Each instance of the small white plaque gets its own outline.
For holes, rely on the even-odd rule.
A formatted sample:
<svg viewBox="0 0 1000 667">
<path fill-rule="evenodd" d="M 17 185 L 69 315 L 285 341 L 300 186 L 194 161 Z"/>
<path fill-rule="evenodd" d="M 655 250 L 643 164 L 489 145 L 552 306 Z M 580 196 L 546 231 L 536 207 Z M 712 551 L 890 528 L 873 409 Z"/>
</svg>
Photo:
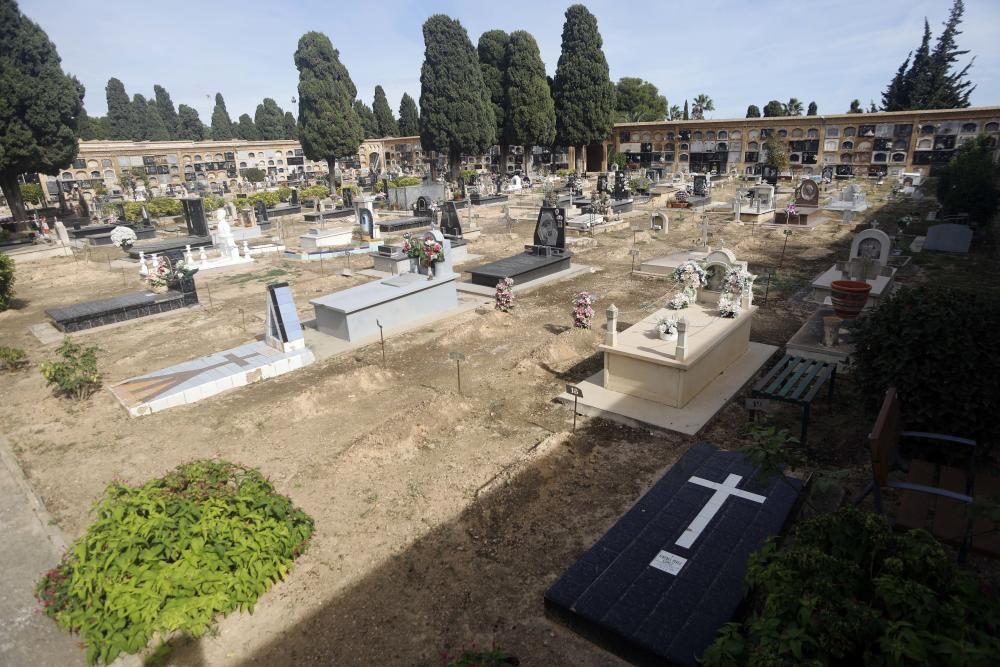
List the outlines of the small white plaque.
<svg viewBox="0 0 1000 667">
<path fill-rule="evenodd" d="M 761 411 L 765 412 L 769 410 L 770 406 L 770 399 L 754 398 L 747 398 L 745 402 L 746 409 L 752 411 Z"/>
<path fill-rule="evenodd" d="M 687 559 L 672 553 L 661 550 L 650 564 L 653 567 L 672 575 L 677 575 L 686 563 Z"/>
</svg>

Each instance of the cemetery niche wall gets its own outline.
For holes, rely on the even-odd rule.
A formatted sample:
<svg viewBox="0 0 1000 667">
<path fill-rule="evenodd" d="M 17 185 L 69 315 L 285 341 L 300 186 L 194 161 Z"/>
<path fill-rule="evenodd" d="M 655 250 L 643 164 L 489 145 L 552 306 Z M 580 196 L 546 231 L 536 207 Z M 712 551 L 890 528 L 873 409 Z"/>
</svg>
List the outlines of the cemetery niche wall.
<svg viewBox="0 0 1000 667">
<path fill-rule="evenodd" d="M 526 245 L 523 253 L 472 268 L 468 271 L 471 276 L 470 282 L 476 285 L 492 288 L 503 278 L 510 277 L 519 285 L 569 269 L 572 255 L 566 248 L 566 226 L 565 209 L 543 206 L 539 211 L 534 232 L 532 245 Z"/>
</svg>

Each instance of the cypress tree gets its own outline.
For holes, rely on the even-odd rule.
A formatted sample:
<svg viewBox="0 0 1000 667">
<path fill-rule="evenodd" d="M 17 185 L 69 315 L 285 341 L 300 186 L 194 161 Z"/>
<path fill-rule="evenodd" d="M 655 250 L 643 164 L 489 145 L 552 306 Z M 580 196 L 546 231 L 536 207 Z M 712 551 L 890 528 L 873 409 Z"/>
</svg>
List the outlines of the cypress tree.
<svg viewBox="0 0 1000 667">
<path fill-rule="evenodd" d="M 761 112 L 759 108 L 755 105 L 752 104 L 748 106 L 746 114 L 746 118 L 757 118 L 761 117 Z"/>
<path fill-rule="evenodd" d="M 770 100 L 765 106 L 763 110 L 763 117 L 778 117 L 786 115 L 786 106 L 777 100 Z"/>
<path fill-rule="evenodd" d="M 264 98 L 263 103 L 257 106 L 253 122 L 259 139 L 264 140 L 275 140 L 284 138 L 285 132 L 285 126 L 284 113 L 273 98 Z"/>
<path fill-rule="evenodd" d="M 154 89 L 155 104 L 160 117 L 166 126 L 171 138 L 175 138 L 178 132 L 178 116 L 171 98 L 168 92 L 161 85 L 155 84 Z"/>
<path fill-rule="evenodd" d="M 508 46 L 510 37 L 505 31 L 496 29 L 485 32 L 480 36 L 477 46 L 477 53 L 484 82 L 488 91 L 496 125 L 497 139 L 500 145 L 501 157 L 503 164 L 501 171 L 505 171 L 509 144 L 505 136 L 505 130 L 507 111 L 504 84 L 506 69 L 508 65 Z"/>
<path fill-rule="evenodd" d="M 813 101 L 809 103 L 807 110 L 807 116 L 816 116 L 818 113 L 818 107 L 816 102 Z"/>
<path fill-rule="evenodd" d="M 536 41 L 531 34 L 525 31 L 514 31 L 510 36 L 507 47 L 505 78 L 504 82 L 506 118 L 504 135 L 507 143 L 524 146 L 525 168 L 529 167 L 527 160 L 533 145 L 550 146 L 555 141 L 556 129 L 555 106 L 549 90 L 544 67 Z"/>
<path fill-rule="evenodd" d="M 374 138 L 378 136 L 378 126 L 372 109 L 366 105 L 362 100 L 354 100 L 353 107 L 360 121 L 363 131 L 364 138 Z"/>
<path fill-rule="evenodd" d="M 106 87 L 107 114 L 109 130 L 109 138 L 113 140 L 127 140 L 132 138 L 135 133 L 133 125 L 134 116 L 131 111 L 131 102 L 122 82 L 113 77 L 108 80 Z"/>
<path fill-rule="evenodd" d="M 851 103 L 849 109 L 847 113 L 852 114 L 861 114 L 865 111 L 862 109 L 860 101 L 858 99 L 854 99 Z"/>
<path fill-rule="evenodd" d="M 19 174 L 29 172 L 54 173 L 72 164 L 78 150 L 76 133 L 83 106 L 84 87 L 74 77 L 64 74 L 56 48 L 41 28 L 22 14 L 13 0 L 1 0 L 0 8 L 0 91 L 0 186 L 15 220 L 22 221 L 27 218 L 17 178 Z"/>
<path fill-rule="evenodd" d="M 585 6 L 578 4 L 569 7 L 565 14 L 566 20 L 563 27 L 561 53 L 556 70 L 553 93 L 557 115 L 557 136 L 559 143 L 583 147 L 593 142 L 602 142 L 607 138 L 613 125 L 614 103 L 614 86 L 610 79 L 608 64 L 602 49 L 603 40 L 598 30 L 597 21 Z"/>
<path fill-rule="evenodd" d="M 197 110 L 181 103 L 178 107 L 178 135 L 176 139 L 192 141 L 201 141 L 205 139 L 207 135 L 206 128 L 200 119 Z"/>
<path fill-rule="evenodd" d="M 909 53 L 904 61 L 897 71 L 889 85 L 882 95 L 882 111 L 897 111 L 909 109 L 909 91 L 906 85 L 906 72 L 913 54 Z"/>
<path fill-rule="evenodd" d="M 372 109 L 376 123 L 379 137 L 392 137 L 399 136 L 399 128 L 387 100 L 384 89 L 379 84 L 375 88 L 375 92 Z"/>
<path fill-rule="evenodd" d="M 339 54 L 325 34 L 310 31 L 300 38 L 294 59 L 300 75 L 298 88 L 299 98 L 298 134 L 305 155 L 313 160 L 328 160 L 331 191 L 335 188 L 336 159 L 355 156 L 364 137 L 360 120 L 352 104 L 357 92 L 348 72 L 339 59 Z"/>
<path fill-rule="evenodd" d="M 133 96 L 129 111 L 132 118 L 132 134 L 129 138 L 135 141 L 148 140 L 148 135 L 152 128 L 148 127 L 148 104 L 144 96 L 138 93 Z"/>
<path fill-rule="evenodd" d="M 151 141 L 166 141 L 171 139 L 171 135 L 167 126 L 160 115 L 158 106 L 154 100 L 149 100 L 146 105 L 143 115 L 143 139 Z"/>
<path fill-rule="evenodd" d="M 284 134 L 284 139 L 297 139 L 297 126 L 295 117 L 291 111 L 285 112 L 283 120 Z"/>
<path fill-rule="evenodd" d="M 421 143 L 424 149 L 448 154 L 452 178 L 456 181 L 462 154 L 479 154 L 485 152 L 496 140 L 495 119 L 476 53 L 465 29 L 459 21 L 437 13 L 426 20 L 423 26 L 425 56 L 421 71 L 420 128 Z"/>
<path fill-rule="evenodd" d="M 415 100 L 405 92 L 401 99 L 399 111 L 399 124 L 401 136 L 414 136 L 419 135 L 420 130 L 419 125 L 419 112 Z"/>
<path fill-rule="evenodd" d="M 682 116 L 683 120 L 689 120 L 689 107 L 688 102 L 689 101 L 685 100 L 683 110 Z"/>
<path fill-rule="evenodd" d="M 234 136 L 234 125 L 228 113 L 222 94 L 218 92 L 215 97 L 215 104 L 211 119 L 211 140 L 231 140 Z"/>
<path fill-rule="evenodd" d="M 252 141 L 259 140 L 262 138 L 253 120 L 248 114 L 242 114 L 239 118 L 236 127 L 236 138 L 243 140 Z M 213 130 L 213 140 L 215 138 Z"/>
<path fill-rule="evenodd" d="M 955 73 L 951 71 L 960 56 L 968 54 L 969 50 L 958 50 L 956 37 L 962 33 L 958 28 L 964 12 L 964 0 L 954 0 L 949 16 L 930 56 L 927 80 L 928 99 L 924 100 L 925 108 L 963 108 L 969 106 L 969 98 L 975 87 L 966 77 L 974 59 L 962 69 Z"/>
</svg>

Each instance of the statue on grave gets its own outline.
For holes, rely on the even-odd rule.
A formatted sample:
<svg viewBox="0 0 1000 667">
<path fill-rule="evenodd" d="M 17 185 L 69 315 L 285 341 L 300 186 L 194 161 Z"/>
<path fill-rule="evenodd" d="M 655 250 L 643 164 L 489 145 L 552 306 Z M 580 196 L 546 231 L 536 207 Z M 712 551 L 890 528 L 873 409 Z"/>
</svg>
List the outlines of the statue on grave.
<svg viewBox="0 0 1000 667">
<path fill-rule="evenodd" d="M 217 228 L 217 233 L 216 244 L 219 249 L 222 256 L 227 259 L 233 259 L 238 258 L 239 254 L 235 239 L 230 226 L 223 209 L 216 210 Z"/>
</svg>

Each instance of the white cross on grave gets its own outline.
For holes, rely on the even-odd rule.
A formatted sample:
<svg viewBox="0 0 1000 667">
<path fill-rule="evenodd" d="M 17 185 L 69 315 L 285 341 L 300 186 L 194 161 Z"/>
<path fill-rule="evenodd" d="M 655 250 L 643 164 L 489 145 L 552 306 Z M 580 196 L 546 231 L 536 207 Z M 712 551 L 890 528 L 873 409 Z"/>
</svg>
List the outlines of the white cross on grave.
<svg viewBox="0 0 1000 667">
<path fill-rule="evenodd" d="M 690 549 L 730 496 L 741 498 L 763 504 L 766 500 L 765 496 L 748 492 L 736 487 L 742 479 L 741 475 L 729 474 L 724 482 L 719 483 L 694 476 L 689 478 L 689 482 L 714 490 L 715 492 L 687 527 L 675 543 L 679 547 Z M 686 563 L 687 559 L 662 549 L 649 565 L 673 575 L 677 575 Z"/>
</svg>

